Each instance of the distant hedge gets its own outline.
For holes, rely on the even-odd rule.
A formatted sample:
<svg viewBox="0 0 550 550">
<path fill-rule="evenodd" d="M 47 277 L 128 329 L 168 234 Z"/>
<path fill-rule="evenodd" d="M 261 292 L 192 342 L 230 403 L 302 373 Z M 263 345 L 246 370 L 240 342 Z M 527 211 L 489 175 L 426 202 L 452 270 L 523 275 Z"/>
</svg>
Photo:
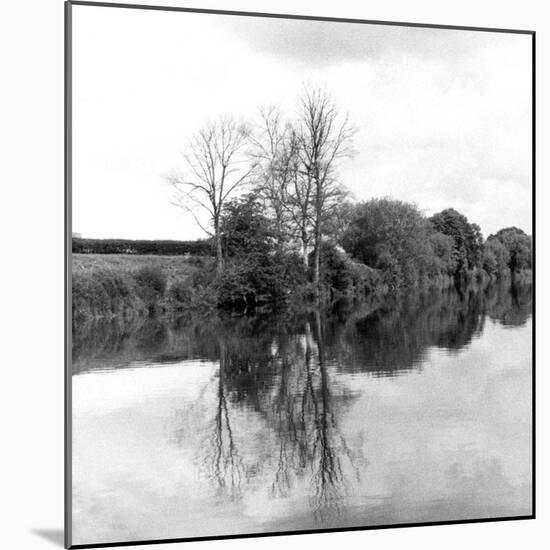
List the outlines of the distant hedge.
<svg viewBox="0 0 550 550">
<path fill-rule="evenodd" d="M 116 239 L 94 239 L 72 238 L 72 252 L 86 254 L 113 254 L 166 255 L 211 255 L 213 251 L 211 242 L 207 240 L 187 241 L 132 240 Z"/>
</svg>

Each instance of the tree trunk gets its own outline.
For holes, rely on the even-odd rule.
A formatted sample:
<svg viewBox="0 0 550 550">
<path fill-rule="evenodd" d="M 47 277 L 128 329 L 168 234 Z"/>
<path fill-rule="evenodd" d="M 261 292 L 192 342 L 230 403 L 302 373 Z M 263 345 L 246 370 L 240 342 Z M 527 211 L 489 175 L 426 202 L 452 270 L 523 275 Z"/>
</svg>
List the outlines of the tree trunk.
<svg viewBox="0 0 550 550">
<path fill-rule="evenodd" d="M 223 257 L 222 248 L 221 235 L 219 225 L 219 221 L 215 219 L 215 233 L 216 255 L 216 264 L 218 276 L 222 273 L 223 269 Z"/>
<path fill-rule="evenodd" d="M 304 265 L 304 266 L 307 270 L 308 267 L 308 263 L 307 242 L 307 231 L 305 227 L 303 227 L 302 230 L 301 239 L 302 243 L 302 257 Z"/>
<path fill-rule="evenodd" d="M 315 297 L 318 301 L 320 297 L 320 263 L 321 241 L 321 234 L 320 217 L 318 213 L 315 225 L 315 238 L 314 261 L 314 271 L 313 278 Z"/>
</svg>

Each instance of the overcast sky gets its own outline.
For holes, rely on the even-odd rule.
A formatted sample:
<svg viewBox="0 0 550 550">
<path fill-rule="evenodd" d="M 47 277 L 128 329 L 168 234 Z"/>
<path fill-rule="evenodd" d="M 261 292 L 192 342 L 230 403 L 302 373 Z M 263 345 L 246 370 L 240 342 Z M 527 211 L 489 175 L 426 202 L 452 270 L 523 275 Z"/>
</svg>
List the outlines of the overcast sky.
<svg viewBox="0 0 550 550">
<path fill-rule="evenodd" d="M 291 117 L 304 82 L 328 88 L 342 112 L 348 112 L 358 131 L 355 138 L 356 157 L 341 164 L 341 180 L 358 200 L 387 196 L 415 203 L 428 215 L 452 206 L 480 225 L 485 236 L 511 224 L 531 233 L 531 37 L 523 35 L 322 22 L 73 6 L 73 230 L 87 237 L 193 239 L 204 235 L 190 216 L 170 204 L 170 189 L 164 176 L 183 167 L 181 153 L 193 132 L 209 119 L 224 113 L 252 119 L 261 105 L 278 104 Z"/>
</svg>

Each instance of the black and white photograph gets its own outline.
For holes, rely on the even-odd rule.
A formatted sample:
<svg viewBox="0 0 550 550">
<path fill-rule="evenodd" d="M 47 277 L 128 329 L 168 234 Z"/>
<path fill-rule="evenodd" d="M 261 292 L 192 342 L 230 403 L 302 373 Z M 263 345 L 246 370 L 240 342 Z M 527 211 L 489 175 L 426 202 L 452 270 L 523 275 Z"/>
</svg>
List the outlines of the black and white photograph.
<svg viewBox="0 0 550 550">
<path fill-rule="evenodd" d="M 534 263 L 533 32 L 520 30 L 458 27 L 192 9 L 142 9 L 74 2 L 66 4 L 67 152 L 67 545 L 77 546 L 266 535 L 527 518 L 534 517 Z"/>
</svg>

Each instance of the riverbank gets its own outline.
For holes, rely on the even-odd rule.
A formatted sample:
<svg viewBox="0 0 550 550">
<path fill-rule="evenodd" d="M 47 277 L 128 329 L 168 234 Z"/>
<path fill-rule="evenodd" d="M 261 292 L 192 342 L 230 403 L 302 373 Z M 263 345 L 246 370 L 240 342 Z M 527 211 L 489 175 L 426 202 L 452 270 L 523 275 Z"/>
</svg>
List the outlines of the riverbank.
<svg viewBox="0 0 550 550">
<path fill-rule="evenodd" d="M 181 311 L 201 305 L 205 307 L 211 306 L 211 299 L 200 294 L 201 282 L 214 270 L 214 261 L 211 257 L 196 256 L 126 255 L 122 254 L 72 254 L 72 300 L 73 322 L 81 323 L 96 319 L 129 318 L 152 314 L 161 314 Z"/>
<path fill-rule="evenodd" d="M 218 288 L 216 284 L 214 257 L 188 255 L 174 256 L 114 254 L 72 254 L 72 301 L 73 323 L 80 325 L 96 320 L 127 319 L 153 315 L 178 315 L 184 312 L 198 311 L 206 313 L 215 311 L 218 305 Z M 357 277 L 357 284 L 349 285 L 351 292 L 344 293 L 336 291 L 338 282 L 330 281 L 331 301 L 363 301 L 368 297 L 386 301 L 399 298 L 400 294 L 390 291 L 377 270 L 362 266 L 369 276 Z M 480 269 L 462 280 L 460 286 L 464 290 L 473 289 L 477 291 L 497 282 L 509 286 L 514 284 L 531 285 L 531 270 L 498 281 Z M 440 275 L 414 288 L 415 292 L 424 294 L 453 287 L 458 283 L 452 277 Z M 301 303 L 305 308 L 308 304 L 307 295 L 308 287 L 296 288 L 293 303 Z"/>
</svg>

